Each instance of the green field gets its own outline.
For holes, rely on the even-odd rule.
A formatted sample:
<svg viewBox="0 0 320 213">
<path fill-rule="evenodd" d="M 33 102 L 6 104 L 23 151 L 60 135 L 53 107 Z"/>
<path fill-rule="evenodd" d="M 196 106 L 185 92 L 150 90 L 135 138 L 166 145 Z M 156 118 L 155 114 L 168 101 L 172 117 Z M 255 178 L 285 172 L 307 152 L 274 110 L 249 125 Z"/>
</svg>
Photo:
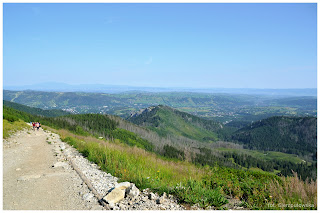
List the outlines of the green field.
<svg viewBox="0 0 320 213">
<path fill-rule="evenodd" d="M 225 148 L 221 147 L 216 149 L 219 151 L 228 152 L 236 152 L 238 153 L 250 155 L 256 158 L 269 161 L 275 160 L 279 160 L 288 161 L 294 163 L 299 163 L 303 162 L 303 159 L 299 158 L 297 155 L 284 153 L 280 152 L 270 151 L 262 151 L 243 149 L 237 149 Z"/>
</svg>

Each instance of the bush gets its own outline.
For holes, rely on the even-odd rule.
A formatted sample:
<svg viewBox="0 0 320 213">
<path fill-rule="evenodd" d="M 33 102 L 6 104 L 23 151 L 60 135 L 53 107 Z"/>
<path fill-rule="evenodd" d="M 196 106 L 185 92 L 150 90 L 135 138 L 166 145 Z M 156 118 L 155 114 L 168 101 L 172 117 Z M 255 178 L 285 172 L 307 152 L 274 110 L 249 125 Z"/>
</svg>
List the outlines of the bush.
<svg viewBox="0 0 320 213">
<path fill-rule="evenodd" d="M 13 115 L 7 114 L 3 114 L 3 119 L 4 119 L 10 122 L 14 122 L 19 120 L 19 118 Z"/>
</svg>

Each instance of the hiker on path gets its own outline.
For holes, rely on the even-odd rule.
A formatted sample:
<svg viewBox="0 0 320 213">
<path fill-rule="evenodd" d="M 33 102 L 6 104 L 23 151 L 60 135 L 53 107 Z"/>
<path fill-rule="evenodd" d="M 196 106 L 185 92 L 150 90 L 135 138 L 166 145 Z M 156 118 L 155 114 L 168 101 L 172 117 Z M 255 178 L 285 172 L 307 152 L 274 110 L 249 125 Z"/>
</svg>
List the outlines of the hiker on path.
<svg viewBox="0 0 320 213">
<path fill-rule="evenodd" d="M 37 131 L 39 131 L 39 126 L 40 128 L 39 122 L 36 123 Z"/>
<path fill-rule="evenodd" d="M 32 122 L 33 129 L 35 132 L 35 122 Z"/>
</svg>

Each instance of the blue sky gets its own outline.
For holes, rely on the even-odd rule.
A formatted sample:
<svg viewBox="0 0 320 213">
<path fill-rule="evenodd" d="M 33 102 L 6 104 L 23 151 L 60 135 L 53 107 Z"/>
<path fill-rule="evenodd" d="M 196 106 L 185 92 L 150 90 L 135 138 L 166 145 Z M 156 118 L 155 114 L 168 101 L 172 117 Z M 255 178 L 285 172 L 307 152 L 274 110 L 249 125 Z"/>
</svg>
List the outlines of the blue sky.
<svg viewBox="0 0 320 213">
<path fill-rule="evenodd" d="M 216 4 L 124 4 L 16 4 L 8 3 L 3 6 L 3 85 L 28 85 L 52 81 L 73 84 L 103 84 L 141 86 L 212 88 L 222 87 L 227 88 L 317 88 L 317 4 Z"/>
</svg>

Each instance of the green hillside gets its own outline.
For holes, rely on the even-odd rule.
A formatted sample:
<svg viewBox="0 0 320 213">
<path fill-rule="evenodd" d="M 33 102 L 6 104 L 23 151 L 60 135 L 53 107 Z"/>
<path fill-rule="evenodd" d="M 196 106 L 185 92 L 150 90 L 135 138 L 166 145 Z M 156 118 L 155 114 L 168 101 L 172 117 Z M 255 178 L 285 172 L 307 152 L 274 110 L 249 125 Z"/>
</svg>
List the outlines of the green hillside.
<svg viewBox="0 0 320 213">
<path fill-rule="evenodd" d="M 317 144 L 317 118 L 313 117 L 291 117 L 277 116 L 275 117 L 270 117 L 270 118 L 255 122 L 248 126 L 237 131 L 232 135 L 232 139 L 240 142 L 244 144 L 251 149 L 267 150 L 278 151 L 288 153 L 292 153 L 300 155 L 307 155 L 311 153 L 313 154 L 313 158 L 316 158 Z"/>
<path fill-rule="evenodd" d="M 225 127 L 221 124 L 217 122 L 210 120 L 206 120 L 187 113 L 176 110 L 167 106 L 159 105 L 160 106 L 150 107 L 141 112 L 142 113 L 135 114 L 128 118 L 128 120 L 138 125 L 146 127 L 156 132 L 161 136 L 165 137 L 169 135 L 183 136 L 194 140 L 203 141 L 216 141 L 225 138 L 229 129 Z"/>
<path fill-rule="evenodd" d="M 20 104 L 4 100 L 3 101 L 3 105 L 6 106 L 28 113 L 35 115 L 37 115 L 49 117 L 55 117 L 65 115 L 71 114 L 62 110 L 54 109 L 49 110 L 45 110 L 38 108 L 30 107 Z"/>
<path fill-rule="evenodd" d="M 288 167 L 285 171 L 289 171 L 288 163 L 273 165 L 273 163 L 234 153 L 226 154 L 226 161 L 236 165 L 232 169 L 219 165 L 220 159 L 208 150 L 201 149 L 202 156 L 197 156 L 191 161 L 198 165 L 172 158 L 178 158 L 182 151 L 176 150 L 178 155 L 173 153 L 174 149 L 166 146 L 168 153 L 161 156 L 154 153 L 150 144 L 133 133 L 119 128 L 120 124 L 111 116 L 95 114 L 72 115 L 57 117 L 46 117 L 33 115 L 4 106 L 4 122 L 14 124 L 18 121 L 22 120 L 26 121 L 35 120 L 39 121 L 43 124 L 56 128 L 62 139 L 77 149 L 91 161 L 97 163 L 101 169 L 118 177 L 122 181 L 129 181 L 135 183 L 141 190 L 147 188 L 159 193 L 165 192 L 174 195 L 182 203 L 189 205 L 198 204 L 203 207 L 214 206 L 218 209 L 227 209 L 228 198 L 234 198 L 241 202 L 241 206 L 250 209 L 289 209 L 282 207 L 271 207 L 267 203 L 295 203 L 299 202 L 315 204 L 310 207 L 295 207 L 295 209 L 316 209 L 316 200 L 315 181 L 300 180 L 298 174 L 293 177 L 286 177 L 287 175 L 279 177 L 270 172 L 265 172 L 277 165 L 281 171 L 282 166 Z M 301 167 L 304 173 L 315 168 L 302 164 L 295 164 Z M 249 165 L 260 164 L 267 170 L 262 172 L 260 167 L 254 168 Z M 101 134 L 105 135 L 108 139 L 97 139 Z"/>
<path fill-rule="evenodd" d="M 116 141 L 127 144 L 131 146 L 135 146 L 151 151 L 153 150 L 153 145 L 149 142 L 143 139 L 134 133 L 121 128 L 117 128 L 118 124 L 117 122 L 111 119 L 107 115 L 91 114 L 71 115 L 56 117 L 47 117 L 34 115 L 5 106 L 3 108 L 3 119 L 12 123 L 17 121 L 22 120 L 26 122 L 34 121 L 38 121 L 45 125 L 58 129 L 65 129 L 73 132 L 77 134 L 86 136 L 91 135 L 98 137 L 102 137 L 107 138 L 111 140 Z"/>
</svg>

